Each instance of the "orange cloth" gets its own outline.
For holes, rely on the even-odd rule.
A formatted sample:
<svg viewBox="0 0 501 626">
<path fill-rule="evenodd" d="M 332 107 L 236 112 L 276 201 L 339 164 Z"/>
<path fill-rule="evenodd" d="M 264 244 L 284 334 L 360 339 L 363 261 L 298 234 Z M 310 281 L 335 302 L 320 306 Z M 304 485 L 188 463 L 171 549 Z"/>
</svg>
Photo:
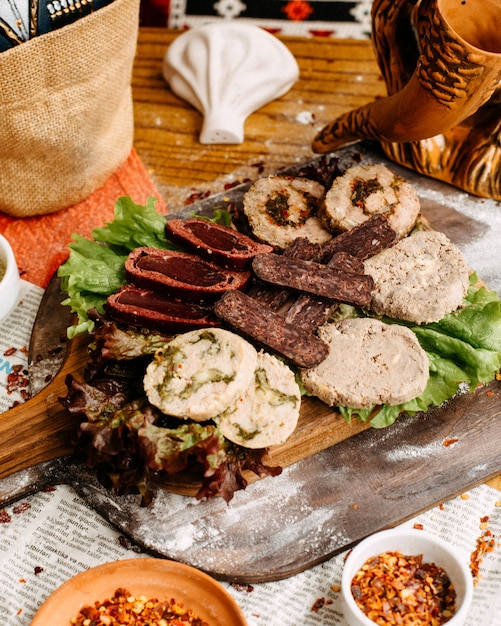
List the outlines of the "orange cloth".
<svg viewBox="0 0 501 626">
<path fill-rule="evenodd" d="M 102 186 L 81 202 L 57 213 L 41 216 L 25 218 L 14 218 L 0 213 L 0 231 L 11 244 L 23 279 L 45 288 L 56 270 L 69 254 L 68 246 L 73 232 L 89 238 L 93 229 L 113 220 L 115 201 L 122 196 L 129 196 L 138 204 L 144 204 L 149 196 L 156 198 L 156 209 L 163 214 L 167 210 L 165 204 L 135 150 L 133 149 L 124 165 L 117 169 Z"/>
</svg>

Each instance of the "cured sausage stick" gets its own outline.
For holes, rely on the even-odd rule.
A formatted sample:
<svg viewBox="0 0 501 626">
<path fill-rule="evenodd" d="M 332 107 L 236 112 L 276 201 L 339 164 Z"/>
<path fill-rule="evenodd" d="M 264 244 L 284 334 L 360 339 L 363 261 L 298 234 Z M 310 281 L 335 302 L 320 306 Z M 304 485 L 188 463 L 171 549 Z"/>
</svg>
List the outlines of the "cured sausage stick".
<svg viewBox="0 0 501 626">
<path fill-rule="evenodd" d="M 384 214 L 376 214 L 365 221 L 361 224 L 333 238 L 322 245 L 322 253 L 316 260 L 321 263 L 328 263 L 334 254 L 338 252 L 347 252 L 363 261 L 373 256 L 384 249 L 389 247 L 397 241 L 398 235 Z"/>
<path fill-rule="evenodd" d="M 268 284 L 258 283 L 254 283 L 248 292 L 248 295 L 258 300 L 275 311 L 281 308 L 290 297 L 290 290 Z M 305 238 L 298 238 L 293 240 L 283 253 L 284 257 L 291 258 L 298 258 L 306 260 L 314 260 L 321 252 L 321 248 L 319 244 L 313 243 Z"/>
<path fill-rule="evenodd" d="M 285 321 L 284 317 L 240 291 L 228 291 L 214 305 L 215 313 L 234 328 L 260 344 L 266 346 L 301 367 L 309 368 L 319 364 L 327 357 L 329 350 L 327 344 L 311 333 L 297 325 L 289 324 Z"/>
<path fill-rule="evenodd" d="M 298 324 L 312 332 L 327 321 L 330 316 L 338 307 L 339 303 L 312 295 L 308 294 L 302 294 L 297 297 L 288 310 L 285 315 L 286 322 Z M 364 266 L 363 261 L 345 252 L 337 252 L 333 256 L 328 265 L 339 269 L 364 274 Z"/>
<path fill-rule="evenodd" d="M 359 306 L 365 306 L 370 303 L 374 286 L 374 282 L 371 276 L 342 270 L 329 266 L 310 261 L 304 261 L 300 259 L 292 259 L 273 254 L 264 254 L 255 257 L 252 264 L 253 271 L 257 277 L 266 282 L 322 297 Z"/>
</svg>

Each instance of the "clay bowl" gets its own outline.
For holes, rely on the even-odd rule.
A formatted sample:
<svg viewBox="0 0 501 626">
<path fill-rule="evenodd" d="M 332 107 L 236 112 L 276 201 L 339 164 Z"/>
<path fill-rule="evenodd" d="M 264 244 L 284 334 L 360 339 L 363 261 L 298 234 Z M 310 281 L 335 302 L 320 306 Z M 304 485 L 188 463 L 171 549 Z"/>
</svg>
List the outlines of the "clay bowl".
<svg viewBox="0 0 501 626">
<path fill-rule="evenodd" d="M 152 558 L 138 558 L 107 563 L 87 570 L 70 579 L 53 592 L 39 609 L 31 622 L 31 626 L 68 626 L 72 618 L 77 616 L 81 608 L 109 598 L 120 587 L 127 589 L 134 596 L 144 595 L 149 598 L 155 597 L 161 600 L 173 598 L 187 609 L 192 609 L 197 616 L 214 626 L 246 626 L 247 622 L 240 608 L 228 592 L 212 577 L 190 566 L 168 560 Z"/>
</svg>

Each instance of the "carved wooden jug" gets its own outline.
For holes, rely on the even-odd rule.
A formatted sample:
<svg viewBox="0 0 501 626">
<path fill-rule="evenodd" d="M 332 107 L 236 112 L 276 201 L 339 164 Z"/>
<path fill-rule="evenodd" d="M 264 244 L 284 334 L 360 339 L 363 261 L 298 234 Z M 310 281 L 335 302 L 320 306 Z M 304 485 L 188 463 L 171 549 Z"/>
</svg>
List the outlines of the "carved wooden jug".
<svg viewBox="0 0 501 626">
<path fill-rule="evenodd" d="M 372 34 L 377 60 L 386 84 L 388 96 L 342 115 L 320 131 L 311 144 L 315 152 L 324 153 L 361 139 L 378 140 L 389 158 L 420 173 L 449 183 L 476 195 L 501 200 L 501 38 L 499 27 L 501 20 L 501 0 L 374 0 L 372 10 Z"/>
</svg>

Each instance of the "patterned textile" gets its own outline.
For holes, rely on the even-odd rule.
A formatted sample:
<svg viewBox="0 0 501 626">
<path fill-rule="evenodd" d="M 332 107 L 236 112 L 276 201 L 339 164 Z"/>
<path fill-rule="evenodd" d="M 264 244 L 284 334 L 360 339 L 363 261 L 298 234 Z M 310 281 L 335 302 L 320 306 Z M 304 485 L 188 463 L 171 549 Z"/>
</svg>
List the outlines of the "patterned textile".
<svg viewBox="0 0 501 626">
<path fill-rule="evenodd" d="M 261 26 L 270 32 L 288 35 L 309 37 L 316 36 L 344 38 L 366 39 L 370 37 L 371 21 L 370 15 L 372 0 L 220 0 L 170 0 L 168 24 L 171 28 L 184 29 L 219 20 L 238 19 Z"/>
</svg>

